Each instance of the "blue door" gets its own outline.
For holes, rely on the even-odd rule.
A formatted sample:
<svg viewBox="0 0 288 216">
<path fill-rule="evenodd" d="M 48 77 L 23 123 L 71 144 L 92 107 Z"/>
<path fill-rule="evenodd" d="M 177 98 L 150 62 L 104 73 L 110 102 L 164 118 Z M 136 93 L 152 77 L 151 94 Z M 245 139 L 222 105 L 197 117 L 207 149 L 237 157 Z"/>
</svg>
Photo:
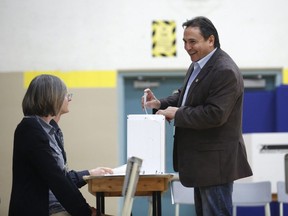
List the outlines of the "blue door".
<svg viewBox="0 0 288 216">
<path fill-rule="evenodd" d="M 123 131 L 123 143 L 126 143 L 127 138 L 126 136 L 127 132 L 126 129 L 127 119 L 127 115 L 132 114 L 145 114 L 141 106 L 141 98 L 143 95 L 143 91 L 147 86 L 152 90 L 157 98 L 161 98 L 166 97 L 171 94 L 181 86 L 183 82 L 184 76 L 184 72 L 175 74 L 168 72 L 164 76 L 160 75 L 151 76 L 150 72 L 148 76 L 144 74 L 132 76 L 131 75 L 123 76 L 123 97 L 124 115 L 122 133 Z M 172 154 L 173 148 L 173 135 L 174 129 L 173 122 L 170 123 L 166 122 L 166 150 L 165 154 L 166 160 L 166 173 L 174 173 L 173 166 Z M 133 215 L 142 216 L 148 216 L 149 203 L 151 198 L 147 197 L 135 197 L 132 211 Z M 171 198 L 170 189 L 162 195 L 162 215 L 169 216 L 174 215 L 175 207 L 171 203 Z M 194 207 L 190 206 L 181 206 L 180 215 L 194 215 Z M 124 144 L 122 149 L 125 160 L 127 157 L 126 153 L 127 151 L 126 145 Z M 148 112 L 150 114 L 153 112 L 149 109 Z"/>
</svg>

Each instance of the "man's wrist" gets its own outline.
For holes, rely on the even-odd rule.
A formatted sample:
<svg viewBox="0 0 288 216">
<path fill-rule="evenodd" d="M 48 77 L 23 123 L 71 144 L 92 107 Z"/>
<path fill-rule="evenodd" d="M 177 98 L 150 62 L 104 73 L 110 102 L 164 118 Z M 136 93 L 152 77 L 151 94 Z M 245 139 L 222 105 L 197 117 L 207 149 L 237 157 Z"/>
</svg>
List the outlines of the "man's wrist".
<svg viewBox="0 0 288 216">
<path fill-rule="evenodd" d="M 157 98 L 156 103 L 157 101 L 157 107 L 154 109 L 160 109 L 161 105 L 161 103 Z"/>
</svg>

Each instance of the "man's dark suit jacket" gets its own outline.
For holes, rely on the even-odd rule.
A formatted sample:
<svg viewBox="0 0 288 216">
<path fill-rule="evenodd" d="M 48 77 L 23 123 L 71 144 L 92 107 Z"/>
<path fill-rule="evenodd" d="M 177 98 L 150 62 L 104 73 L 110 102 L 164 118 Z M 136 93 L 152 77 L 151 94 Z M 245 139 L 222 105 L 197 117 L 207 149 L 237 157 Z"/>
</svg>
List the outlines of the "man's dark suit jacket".
<svg viewBox="0 0 288 216">
<path fill-rule="evenodd" d="M 176 106 L 180 108 L 176 111 L 174 123 L 175 127 L 173 157 L 174 170 L 179 172 L 180 181 L 183 185 L 192 187 L 217 185 L 231 182 L 237 179 L 253 175 L 247 160 L 246 152 L 242 134 L 242 108 L 244 88 L 242 76 L 237 66 L 231 58 L 222 50 L 219 47 L 202 69 L 190 87 L 184 106 L 181 106 L 186 84 L 193 69 L 192 64 L 186 75 L 183 88 L 177 93 L 164 99 L 160 99 L 161 105 L 160 109 L 164 109 L 170 106 Z"/>
<path fill-rule="evenodd" d="M 89 206 L 78 189 L 67 175 L 58 167 L 57 163 L 52 154 L 52 149 L 49 144 L 48 136 L 41 126 L 35 118 L 24 118 L 16 128 L 14 136 L 13 163 L 13 176 L 12 189 L 9 210 L 9 216 L 26 215 L 40 215 L 42 216 L 49 215 L 48 206 L 48 192 L 50 188 L 57 198 L 68 212 L 72 215 L 77 215 L 82 216 L 87 215 L 91 216 L 91 211 Z"/>
</svg>

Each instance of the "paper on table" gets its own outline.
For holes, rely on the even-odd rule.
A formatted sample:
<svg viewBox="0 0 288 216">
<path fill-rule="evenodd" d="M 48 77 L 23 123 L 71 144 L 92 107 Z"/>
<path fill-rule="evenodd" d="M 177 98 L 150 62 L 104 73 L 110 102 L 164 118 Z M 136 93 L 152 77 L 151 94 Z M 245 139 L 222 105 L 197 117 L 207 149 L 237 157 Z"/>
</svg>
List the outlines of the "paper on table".
<svg viewBox="0 0 288 216">
<path fill-rule="evenodd" d="M 118 167 L 112 169 L 113 173 L 114 174 L 105 174 L 108 175 L 125 175 L 126 171 L 126 168 L 127 164 L 123 164 L 125 165 L 122 165 Z"/>
<path fill-rule="evenodd" d="M 121 175 L 125 175 L 126 173 L 127 164 L 123 164 L 125 165 L 122 165 L 118 167 L 116 167 L 112 169 L 113 173 L 114 174 L 105 174 L 105 176 Z M 174 175 L 173 173 L 169 173 L 157 172 L 157 171 L 154 173 L 147 173 L 147 175 L 151 175 L 155 174 L 156 175 Z M 140 175 L 144 175 L 146 174 L 145 171 L 140 171 Z"/>
</svg>

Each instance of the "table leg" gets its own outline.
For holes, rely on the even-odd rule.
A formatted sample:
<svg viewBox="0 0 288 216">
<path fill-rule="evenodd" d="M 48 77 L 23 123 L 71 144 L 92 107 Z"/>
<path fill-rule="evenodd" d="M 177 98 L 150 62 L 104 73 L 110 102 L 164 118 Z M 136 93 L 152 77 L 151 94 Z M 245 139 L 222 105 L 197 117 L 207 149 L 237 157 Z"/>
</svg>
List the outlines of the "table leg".
<svg viewBox="0 0 288 216">
<path fill-rule="evenodd" d="M 96 192 L 96 207 L 97 215 L 101 215 L 105 213 L 105 201 L 104 192 Z"/>
<path fill-rule="evenodd" d="M 156 192 L 157 200 L 157 215 L 160 216 L 162 215 L 162 211 L 161 200 L 161 192 L 159 191 Z"/>
<path fill-rule="evenodd" d="M 153 211 L 153 216 L 160 216 L 162 215 L 161 200 L 161 192 L 159 191 L 153 191 L 152 195 Z"/>
</svg>

